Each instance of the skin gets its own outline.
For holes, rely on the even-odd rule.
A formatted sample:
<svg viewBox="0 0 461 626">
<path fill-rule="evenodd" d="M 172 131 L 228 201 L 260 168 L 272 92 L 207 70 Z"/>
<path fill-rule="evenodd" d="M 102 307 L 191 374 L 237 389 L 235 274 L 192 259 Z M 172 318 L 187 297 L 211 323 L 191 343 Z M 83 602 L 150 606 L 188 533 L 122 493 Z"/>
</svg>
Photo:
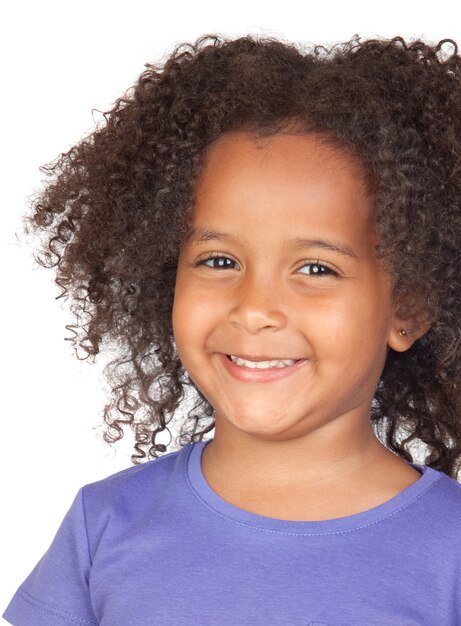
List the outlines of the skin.
<svg viewBox="0 0 461 626">
<path fill-rule="evenodd" d="M 403 338 L 398 331 L 410 325 L 395 314 L 390 278 L 374 254 L 378 239 L 372 220 L 372 198 L 368 195 L 363 170 L 351 156 L 322 142 L 320 136 L 285 134 L 257 141 L 244 131 L 227 132 L 209 147 L 197 185 L 192 217 L 192 230 L 203 229 L 187 240 L 180 252 L 173 310 L 173 329 L 179 357 L 192 380 L 215 409 L 216 430 L 213 441 L 204 448 L 201 470 L 213 491 L 236 506 L 267 516 L 297 520 L 330 519 L 365 511 L 397 495 L 420 477 L 419 472 L 385 448 L 374 435 L 370 423 L 370 407 L 389 348 L 406 351 L 422 333 L 413 328 Z M 222 355 L 271 355 L 275 358 L 307 359 L 305 363 L 285 378 L 269 382 L 237 381 L 223 365 Z M 313 243 L 302 249 L 286 243 L 293 239 L 323 240 L 349 250 L 351 256 Z M 230 235 L 232 239 L 198 237 L 205 229 Z M 212 254 L 226 259 L 204 262 Z"/>
</svg>

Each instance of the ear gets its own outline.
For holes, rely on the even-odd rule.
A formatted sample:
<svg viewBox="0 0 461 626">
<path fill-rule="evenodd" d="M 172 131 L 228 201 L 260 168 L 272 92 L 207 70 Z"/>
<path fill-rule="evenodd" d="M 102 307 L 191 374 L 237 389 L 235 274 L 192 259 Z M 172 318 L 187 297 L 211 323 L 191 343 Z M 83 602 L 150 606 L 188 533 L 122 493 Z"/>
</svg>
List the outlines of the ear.
<svg viewBox="0 0 461 626">
<path fill-rule="evenodd" d="M 388 337 L 388 346 L 398 352 L 405 352 L 421 337 L 429 330 L 432 324 L 431 320 L 424 319 L 414 320 L 405 320 L 395 316 Z"/>
</svg>

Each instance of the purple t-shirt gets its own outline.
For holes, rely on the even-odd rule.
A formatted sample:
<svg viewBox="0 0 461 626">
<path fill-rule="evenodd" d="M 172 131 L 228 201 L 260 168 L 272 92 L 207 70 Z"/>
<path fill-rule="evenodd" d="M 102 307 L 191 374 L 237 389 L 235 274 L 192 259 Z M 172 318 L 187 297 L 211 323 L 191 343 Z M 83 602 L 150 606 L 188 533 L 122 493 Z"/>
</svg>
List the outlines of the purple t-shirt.
<svg viewBox="0 0 461 626">
<path fill-rule="evenodd" d="M 461 624 L 461 484 L 430 467 L 412 464 L 423 475 L 413 484 L 387 502 L 365 512 L 333 520 L 308 522 L 279 520 L 255 514 L 233 506 L 211 490 L 201 470 L 201 455 L 206 442 L 199 442 L 139 466 L 135 466 L 80 489 L 51 546 L 13 598 L 3 617 L 16 626 L 152 626 L 157 625 L 192 626 L 266 626 L 271 625 L 310 626 L 453 626 Z"/>
</svg>

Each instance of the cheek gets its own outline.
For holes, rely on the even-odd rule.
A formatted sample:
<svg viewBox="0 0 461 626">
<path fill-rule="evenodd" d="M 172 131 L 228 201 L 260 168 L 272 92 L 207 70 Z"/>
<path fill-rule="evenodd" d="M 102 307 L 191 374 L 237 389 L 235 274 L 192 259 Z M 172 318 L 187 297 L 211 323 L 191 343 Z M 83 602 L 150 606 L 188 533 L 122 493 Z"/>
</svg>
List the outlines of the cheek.
<svg viewBox="0 0 461 626">
<path fill-rule="evenodd" d="M 317 347 L 338 357 L 341 353 L 344 358 L 351 357 L 359 351 L 364 352 L 375 351 L 380 344 L 386 345 L 387 330 L 389 325 L 390 315 L 388 304 L 380 295 L 369 289 L 365 297 L 355 290 L 341 298 L 325 299 L 322 303 L 316 301 L 316 305 L 306 309 L 303 318 L 300 322 L 304 328 L 307 338 L 312 340 Z"/>
<path fill-rule="evenodd" d="M 210 324 L 210 317 L 214 309 L 205 298 L 198 296 L 197 291 L 189 282 L 185 280 L 179 275 L 176 283 L 172 314 L 173 332 L 179 356 L 183 362 L 188 359 L 189 353 L 197 347 L 203 344 L 209 330 Z"/>
<path fill-rule="evenodd" d="M 190 314 L 188 312 L 188 292 L 185 284 L 181 277 L 180 271 L 178 271 L 176 280 L 173 304 L 172 313 L 172 319 L 173 333 L 176 345 L 180 358 L 182 359 L 183 348 L 186 344 L 188 332 L 188 328 L 190 328 Z"/>
</svg>

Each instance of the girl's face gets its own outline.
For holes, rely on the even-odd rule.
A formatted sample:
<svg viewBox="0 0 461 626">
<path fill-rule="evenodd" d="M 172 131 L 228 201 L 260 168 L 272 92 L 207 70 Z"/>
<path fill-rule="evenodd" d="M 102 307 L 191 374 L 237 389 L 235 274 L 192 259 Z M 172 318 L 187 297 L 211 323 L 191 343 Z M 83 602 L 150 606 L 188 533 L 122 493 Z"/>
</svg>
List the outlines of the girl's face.
<svg viewBox="0 0 461 626">
<path fill-rule="evenodd" d="M 300 436 L 353 412 L 360 419 L 369 420 L 370 407 L 389 346 L 400 351 L 408 348 L 408 339 L 400 336 L 401 322 L 394 316 L 390 279 L 373 253 L 378 242 L 371 217 L 372 199 L 368 197 L 360 167 L 351 157 L 337 149 L 320 144 L 319 137 L 283 134 L 261 141 L 254 141 L 249 134 L 234 131 L 221 136 L 208 150 L 198 183 L 192 218 L 192 234 L 183 247 L 179 259 L 173 311 L 173 327 L 178 354 L 188 374 L 214 408 L 217 428 L 219 424 L 263 438 L 286 439 Z M 246 361 L 231 362 L 229 354 Z M 283 360 L 275 365 L 266 362 Z"/>
</svg>

